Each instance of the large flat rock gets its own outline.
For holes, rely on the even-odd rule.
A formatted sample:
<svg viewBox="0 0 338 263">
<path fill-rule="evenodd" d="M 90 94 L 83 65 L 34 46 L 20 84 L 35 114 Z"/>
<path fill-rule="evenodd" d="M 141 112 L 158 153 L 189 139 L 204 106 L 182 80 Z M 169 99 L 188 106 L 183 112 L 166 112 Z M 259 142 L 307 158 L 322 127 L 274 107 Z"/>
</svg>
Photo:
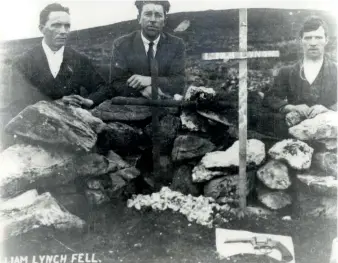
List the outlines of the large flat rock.
<svg viewBox="0 0 338 263">
<path fill-rule="evenodd" d="M 97 147 L 101 149 L 105 149 L 109 150 L 110 149 L 122 151 L 124 152 L 135 151 L 141 143 L 141 139 L 143 134 L 142 130 L 138 128 L 135 128 L 127 124 L 120 122 L 109 122 L 103 130 L 98 136 Z"/>
<path fill-rule="evenodd" d="M 201 163 L 204 167 L 208 169 L 217 168 L 229 168 L 233 166 L 239 167 L 239 141 L 236 141 L 230 148 L 225 151 L 217 151 L 208 153 L 202 158 Z M 254 139 L 247 140 L 247 165 L 252 164 L 258 166 L 262 163 L 265 158 L 265 147 L 264 143 L 258 140 Z"/>
<path fill-rule="evenodd" d="M 287 139 L 276 143 L 276 144 L 271 147 L 268 153 L 273 159 L 278 160 L 284 161 L 288 163 L 291 168 L 298 170 L 302 170 L 310 168 L 311 164 L 312 156 L 314 150 L 304 142 L 294 139 Z"/>
<path fill-rule="evenodd" d="M 215 145 L 207 139 L 201 137 L 190 135 L 181 135 L 176 138 L 174 142 L 172 153 L 172 160 L 175 161 L 180 161 L 194 158 L 202 156 L 209 152 L 213 151 L 215 149 Z"/>
<path fill-rule="evenodd" d="M 49 189 L 58 185 L 66 184 L 78 177 L 86 177 L 105 174 L 119 169 L 119 164 L 109 160 L 102 155 L 94 154 L 82 154 L 78 155 L 60 151 L 54 152 L 47 150 L 44 148 L 30 145 L 18 144 L 8 148 L 0 154 L 0 165 L 1 169 L 0 180 L 0 197 L 12 196 L 23 191 L 38 187 Z"/>
<path fill-rule="evenodd" d="M 17 197 L 15 202 L 8 200 L 11 204 L 5 203 L 1 206 L 0 211 L 1 224 L 0 226 L 2 235 L 0 235 L 0 241 L 3 241 L 12 237 L 18 236 L 41 227 L 50 227 L 61 230 L 79 229 L 82 230 L 86 223 L 78 217 L 61 208 L 53 197 L 48 192 L 37 196 L 33 194 L 25 194 L 25 199 L 30 195 L 30 200 L 23 207 L 22 205 L 16 206 L 18 204 L 17 200 L 23 198 Z"/>
<path fill-rule="evenodd" d="M 325 113 L 320 114 L 315 117 L 311 119 L 307 119 L 303 121 L 297 125 L 289 128 L 289 133 L 297 139 L 302 140 L 313 140 L 332 139 L 336 139 L 337 137 L 338 116 L 337 112 L 330 111 Z"/>
<path fill-rule="evenodd" d="M 99 118 L 104 121 L 141 121 L 151 117 L 152 116 L 151 107 L 147 106 L 131 105 L 113 105 L 110 100 L 106 100 L 91 111 L 94 116 Z"/>
<path fill-rule="evenodd" d="M 6 132 L 18 136 L 27 140 L 45 144 L 52 145 L 58 148 L 63 147 L 69 148 L 75 150 L 90 151 L 96 143 L 97 135 L 92 128 L 99 130 L 103 123 L 83 111 L 70 108 L 51 102 L 41 101 L 33 105 L 27 107 L 22 111 L 7 124 L 5 128 Z"/>
</svg>

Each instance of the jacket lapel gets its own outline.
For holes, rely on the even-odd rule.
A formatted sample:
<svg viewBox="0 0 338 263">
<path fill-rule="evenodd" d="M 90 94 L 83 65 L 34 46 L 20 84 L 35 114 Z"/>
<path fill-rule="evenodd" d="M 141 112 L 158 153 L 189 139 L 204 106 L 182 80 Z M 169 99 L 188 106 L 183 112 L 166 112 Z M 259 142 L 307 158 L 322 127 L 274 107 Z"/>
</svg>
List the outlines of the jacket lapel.
<svg viewBox="0 0 338 263">
<path fill-rule="evenodd" d="M 296 101 L 300 100 L 303 93 L 303 87 L 302 83 L 301 74 L 305 74 L 301 72 L 301 61 L 299 61 L 292 67 L 289 78 L 290 87 L 290 91 L 293 95 L 291 96 L 294 96 Z"/>
<path fill-rule="evenodd" d="M 145 75 L 149 75 L 148 68 L 148 62 L 144 46 L 141 36 L 141 32 L 139 31 L 137 31 L 133 42 L 133 47 L 134 51 L 135 52 L 131 53 L 133 57 L 134 66 L 140 69 L 142 73 L 140 74 Z"/>
<path fill-rule="evenodd" d="M 41 80 L 39 81 L 42 85 L 43 84 L 50 81 L 50 80 L 54 78 L 50 70 L 46 55 L 42 47 L 42 45 L 39 45 L 34 55 L 34 65 L 30 65 L 34 68 L 32 78 L 35 78 Z"/>
<path fill-rule="evenodd" d="M 163 67 L 161 66 L 166 64 L 164 60 L 168 57 L 169 54 L 166 52 L 168 52 L 167 43 L 167 38 L 165 34 L 163 33 L 162 33 L 158 44 L 156 53 L 155 57 L 158 63 L 159 72 L 161 72 L 161 71 Z M 165 54 L 167 55 L 162 55 Z"/>
</svg>

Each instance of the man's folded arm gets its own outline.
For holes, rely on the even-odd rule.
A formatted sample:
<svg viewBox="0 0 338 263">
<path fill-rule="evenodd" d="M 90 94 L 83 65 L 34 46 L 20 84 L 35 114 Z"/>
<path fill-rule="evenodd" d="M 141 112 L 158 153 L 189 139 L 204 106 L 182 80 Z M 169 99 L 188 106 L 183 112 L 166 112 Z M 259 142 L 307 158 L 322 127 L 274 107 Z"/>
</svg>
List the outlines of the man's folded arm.
<svg viewBox="0 0 338 263">
<path fill-rule="evenodd" d="M 159 86 L 162 91 L 167 94 L 173 95 L 178 94 L 183 95 L 183 93 L 185 85 L 185 45 L 183 41 L 184 40 L 180 40 L 175 57 L 171 65 L 170 66 L 170 71 L 169 76 L 165 77 L 159 77 L 158 82 L 159 82 Z"/>
<path fill-rule="evenodd" d="M 26 77 L 21 71 L 20 67 L 14 63 L 11 67 L 10 72 L 8 78 L 8 88 L 7 86 L 5 97 L 7 101 L 8 109 L 13 116 L 17 115 L 21 111 L 26 107 L 30 105 L 34 104 L 39 101 L 44 100 L 50 101 L 50 99 L 37 89 Z"/>
<path fill-rule="evenodd" d="M 112 50 L 112 54 L 110 66 L 109 84 L 110 88 L 114 90 L 114 91 L 117 96 L 122 96 L 126 97 L 131 96 L 140 96 L 140 93 L 127 85 L 127 81 L 131 76 L 128 71 L 127 62 L 125 61 L 125 57 L 122 53 L 119 48 L 119 44 L 116 42 L 114 42 Z"/>
<path fill-rule="evenodd" d="M 81 65 L 86 67 L 83 70 L 83 77 L 82 81 L 83 85 L 87 90 L 89 94 L 87 98 L 92 100 L 94 103 L 94 105 L 97 105 L 104 101 L 109 99 L 113 96 L 117 96 L 115 90 L 110 88 L 106 81 L 103 78 L 97 71 L 89 59 L 90 58 L 85 58 L 85 60 Z"/>
<path fill-rule="evenodd" d="M 282 111 L 283 109 L 288 103 L 285 99 L 287 97 L 288 89 L 288 73 L 285 69 L 281 69 L 276 77 L 275 77 L 273 85 L 271 89 L 265 95 L 263 101 L 263 106 L 268 107 L 274 111 Z"/>
</svg>

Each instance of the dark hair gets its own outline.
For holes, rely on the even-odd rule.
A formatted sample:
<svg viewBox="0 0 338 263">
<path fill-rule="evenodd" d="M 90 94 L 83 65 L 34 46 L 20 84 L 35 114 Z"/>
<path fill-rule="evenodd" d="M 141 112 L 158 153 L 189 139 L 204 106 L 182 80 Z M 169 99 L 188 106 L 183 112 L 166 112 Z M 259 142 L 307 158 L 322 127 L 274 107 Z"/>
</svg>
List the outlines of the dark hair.
<svg viewBox="0 0 338 263">
<path fill-rule="evenodd" d="M 70 14 L 69 12 L 69 8 L 65 7 L 58 3 L 54 3 L 46 6 L 40 13 L 40 25 L 45 25 L 49 18 L 49 14 L 52 12 L 58 12 L 62 11 L 67 13 Z"/>
<path fill-rule="evenodd" d="M 299 32 L 301 39 L 303 36 L 304 32 L 308 32 L 317 30 L 320 26 L 322 26 L 324 30 L 326 38 L 328 34 L 328 29 L 327 25 L 324 20 L 317 16 L 312 16 L 307 18 L 301 28 L 300 33 Z"/>
<path fill-rule="evenodd" d="M 137 0 L 135 1 L 135 5 L 137 8 L 140 16 L 142 9 L 145 4 L 149 4 L 149 3 L 158 5 L 162 5 L 165 14 L 167 14 L 168 13 L 170 9 L 170 5 L 169 1 L 163 1 L 149 0 L 147 1 Z"/>
</svg>

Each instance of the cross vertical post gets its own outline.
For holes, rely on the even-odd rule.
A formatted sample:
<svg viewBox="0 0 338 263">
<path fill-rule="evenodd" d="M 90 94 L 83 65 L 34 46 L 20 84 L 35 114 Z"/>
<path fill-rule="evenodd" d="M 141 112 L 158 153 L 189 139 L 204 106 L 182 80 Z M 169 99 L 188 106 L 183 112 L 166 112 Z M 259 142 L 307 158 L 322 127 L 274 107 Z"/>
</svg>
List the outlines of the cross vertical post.
<svg viewBox="0 0 338 263">
<path fill-rule="evenodd" d="M 222 60 L 225 62 L 230 59 L 239 59 L 239 101 L 238 109 L 239 115 L 238 119 L 239 123 L 239 182 L 238 189 L 240 210 L 239 214 L 240 218 L 244 215 L 246 206 L 246 167 L 247 145 L 247 81 L 248 77 L 247 70 L 247 58 L 255 58 L 279 57 L 279 51 L 247 51 L 247 34 L 248 30 L 247 15 L 247 9 L 239 9 L 239 52 L 226 52 L 202 53 L 202 59 L 207 60 Z"/>
<path fill-rule="evenodd" d="M 159 123 L 159 111 L 157 107 L 152 107 L 152 149 L 153 171 L 153 176 L 155 185 L 156 185 L 158 177 L 160 170 L 160 156 Z M 155 58 L 151 59 L 151 79 L 152 95 L 152 99 L 154 102 L 158 101 L 158 66 L 157 62 Z"/>
<path fill-rule="evenodd" d="M 239 106 L 238 104 L 239 110 L 239 168 L 239 182 L 238 191 L 240 197 L 246 196 L 246 173 L 247 137 L 247 59 L 243 59 L 239 61 Z M 247 52 L 247 9 L 240 9 L 239 12 L 240 17 L 239 24 L 239 33 L 240 37 L 239 42 L 239 52 Z M 246 206 L 246 198 L 240 198 L 240 207 L 243 213 Z"/>
</svg>

